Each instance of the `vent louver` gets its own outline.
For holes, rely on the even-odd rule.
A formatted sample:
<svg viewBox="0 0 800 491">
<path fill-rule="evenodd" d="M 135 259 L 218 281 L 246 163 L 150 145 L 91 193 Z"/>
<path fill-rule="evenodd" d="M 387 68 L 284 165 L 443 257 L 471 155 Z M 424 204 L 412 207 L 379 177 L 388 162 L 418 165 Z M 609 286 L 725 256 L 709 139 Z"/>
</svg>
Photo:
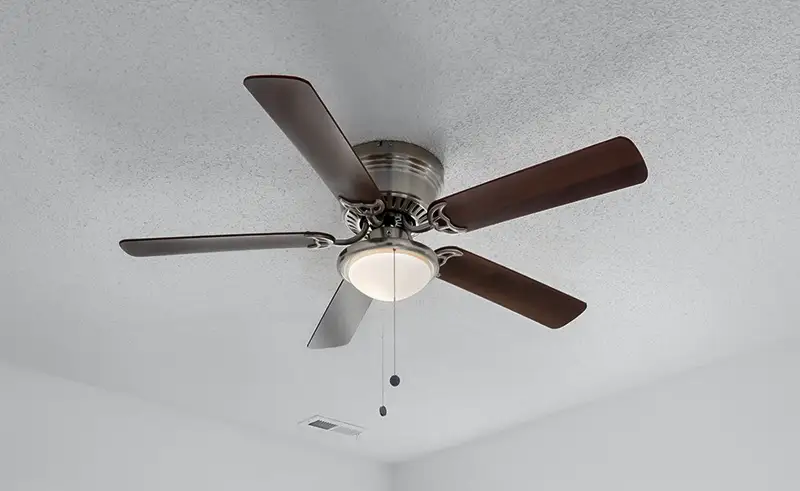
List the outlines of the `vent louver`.
<svg viewBox="0 0 800 491">
<path fill-rule="evenodd" d="M 357 437 L 363 433 L 365 429 L 358 426 L 317 415 L 298 424 L 301 426 L 310 427 L 315 429 L 347 436 Z"/>
<path fill-rule="evenodd" d="M 337 425 L 321 420 L 316 420 L 309 423 L 307 424 L 310 426 L 322 429 L 323 430 L 330 430 L 337 427 Z"/>
</svg>

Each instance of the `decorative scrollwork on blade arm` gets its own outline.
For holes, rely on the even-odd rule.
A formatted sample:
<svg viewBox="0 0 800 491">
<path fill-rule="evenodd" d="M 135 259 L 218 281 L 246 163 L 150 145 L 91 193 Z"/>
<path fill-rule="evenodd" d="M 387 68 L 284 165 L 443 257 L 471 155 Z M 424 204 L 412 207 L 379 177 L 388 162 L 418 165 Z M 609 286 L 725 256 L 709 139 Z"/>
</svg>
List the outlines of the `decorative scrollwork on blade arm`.
<svg viewBox="0 0 800 491">
<path fill-rule="evenodd" d="M 459 257 L 463 256 L 463 252 L 455 248 L 443 248 L 436 251 L 438 258 L 440 268 L 445 265 L 448 260 L 455 257 Z"/>
<path fill-rule="evenodd" d="M 460 227 L 453 224 L 449 217 L 445 214 L 444 210 L 447 203 L 445 201 L 434 205 L 429 211 L 429 220 L 434 229 L 440 232 L 451 234 L 457 234 L 466 232 L 467 228 Z"/>
<path fill-rule="evenodd" d="M 371 203 L 352 202 L 340 197 L 339 201 L 342 207 L 346 210 L 351 211 L 356 214 L 363 217 L 368 217 L 380 215 L 385 209 L 385 203 L 380 198 Z"/>
<path fill-rule="evenodd" d="M 305 236 L 314 241 L 314 244 L 309 245 L 308 248 L 314 250 L 327 248 L 335 244 L 336 239 L 332 236 L 328 234 L 318 233 L 309 233 Z"/>
</svg>

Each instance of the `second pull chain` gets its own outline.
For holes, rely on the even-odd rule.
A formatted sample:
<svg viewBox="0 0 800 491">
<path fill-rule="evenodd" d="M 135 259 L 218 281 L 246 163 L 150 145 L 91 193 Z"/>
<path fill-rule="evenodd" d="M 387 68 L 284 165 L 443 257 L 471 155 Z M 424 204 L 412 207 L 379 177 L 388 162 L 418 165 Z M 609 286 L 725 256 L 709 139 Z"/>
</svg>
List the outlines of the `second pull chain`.
<svg viewBox="0 0 800 491">
<path fill-rule="evenodd" d="M 394 247 L 392 251 L 393 279 L 392 317 L 392 337 L 393 359 L 393 374 L 389 380 L 391 386 L 396 387 L 400 385 L 400 378 L 397 374 L 397 354 L 396 331 L 396 250 Z M 385 346 L 384 343 L 384 330 L 382 327 L 381 332 L 381 378 L 382 382 L 381 389 L 381 397 L 382 403 L 378 411 L 382 417 L 386 416 L 388 412 L 385 403 L 385 392 L 383 384 L 384 377 L 385 363 L 383 354 Z"/>
</svg>

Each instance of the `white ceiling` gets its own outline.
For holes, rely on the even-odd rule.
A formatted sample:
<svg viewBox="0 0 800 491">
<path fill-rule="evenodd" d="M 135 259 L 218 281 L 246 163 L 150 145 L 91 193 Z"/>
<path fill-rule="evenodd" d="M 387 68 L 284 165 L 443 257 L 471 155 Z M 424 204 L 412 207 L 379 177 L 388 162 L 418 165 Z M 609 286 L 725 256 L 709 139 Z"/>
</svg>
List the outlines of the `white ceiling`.
<svg viewBox="0 0 800 491">
<path fill-rule="evenodd" d="M 800 241 L 800 117 L 800 10 L 796 1 L 661 2 L 512 1 L 496 6 L 476 1 L 288 1 L 168 2 L 76 1 L 63 3 L 1 0 L 0 43 L 0 355 L 7 361 L 115 391 L 121 391 L 259 431 L 295 435 L 389 460 L 412 457 L 760 344 L 793 335 L 800 317 L 793 305 Z M 118 239 L 137 236 L 299 230 L 345 231 L 330 193 L 240 83 L 245 76 L 259 73 L 291 73 L 311 79 L 352 143 L 379 138 L 406 139 L 430 148 L 446 164 L 446 194 L 620 134 L 635 140 L 649 165 L 650 179 L 641 186 L 459 237 L 422 236 L 431 245 L 459 244 L 587 301 L 588 311 L 566 329 L 553 332 L 442 282 L 398 306 L 398 368 L 404 384 L 388 393 L 389 418 L 380 420 L 380 328 L 390 321 L 388 305 L 371 309 L 350 347 L 323 352 L 306 350 L 305 344 L 339 280 L 334 264 L 337 251 L 273 251 L 135 260 L 118 250 Z M 299 431 L 294 423 L 318 413 L 369 428 L 360 441 Z"/>
</svg>

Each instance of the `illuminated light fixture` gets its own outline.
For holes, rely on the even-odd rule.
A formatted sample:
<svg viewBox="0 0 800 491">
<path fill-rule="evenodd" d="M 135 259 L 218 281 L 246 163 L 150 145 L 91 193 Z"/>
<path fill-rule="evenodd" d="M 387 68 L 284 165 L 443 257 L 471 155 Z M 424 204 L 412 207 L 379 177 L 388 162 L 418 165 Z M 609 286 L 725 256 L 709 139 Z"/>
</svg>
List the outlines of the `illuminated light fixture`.
<svg viewBox="0 0 800 491">
<path fill-rule="evenodd" d="M 364 294 L 374 299 L 388 302 L 405 299 L 421 291 L 438 273 L 438 258 L 430 248 L 404 237 L 373 239 L 357 243 L 343 251 L 339 257 L 338 268 L 343 278 Z"/>
</svg>

